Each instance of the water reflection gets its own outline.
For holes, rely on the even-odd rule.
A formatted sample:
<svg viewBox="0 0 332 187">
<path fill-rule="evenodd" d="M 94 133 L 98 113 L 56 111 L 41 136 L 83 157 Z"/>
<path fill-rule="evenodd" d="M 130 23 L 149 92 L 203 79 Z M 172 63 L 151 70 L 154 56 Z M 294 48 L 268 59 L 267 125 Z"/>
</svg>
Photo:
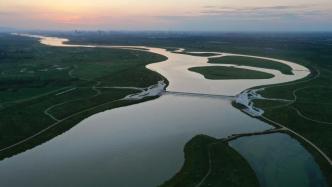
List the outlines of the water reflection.
<svg viewBox="0 0 332 187">
<path fill-rule="evenodd" d="M 71 185 L 86 186 L 156 186 L 172 176 L 179 170 L 183 162 L 183 147 L 192 137 L 198 134 L 206 134 L 220 138 L 234 133 L 251 132 L 271 128 L 262 122 L 245 115 L 236 109 L 229 106 L 229 100 L 224 100 L 208 98 L 166 95 L 156 100 L 128 107 L 115 109 L 92 116 L 82 122 L 66 133 L 44 144 L 26 152 L 1 162 L 0 179 L 5 186 L 42 186 L 48 184 L 55 186 Z M 20 180 L 17 180 L 17 173 L 20 173 Z"/>
<path fill-rule="evenodd" d="M 288 135 L 279 133 L 277 134 L 264 135 L 241 138 L 230 143 L 230 145 L 245 157 L 257 174 L 261 186 L 277 187 L 284 186 L 327 186 L 326 182 L 320 170 L 319 166 L 315 163 L 314 159 L 308 151 L 297 141 Z"/>
<path fill-rule="evenodd" d="M 0 175 L 1 185 L 8 186 L 123 186 L 156 186 L 172 176 L 179 170 L 183 162 L 183 148 L 186 142 L 197 134 L 204 134 L 220 138 L 236 133 L 240 133 L 260 131 L 273 128 L 254 118 L 249 117 L 231 106 L 229 100 L 217 98 L 166 95 L 156 100 L 128 107 L 115 109 L 94 115 L 86 119 L 69 131 L 40 146 L 0 162 Z M 168 79 L 170 83 L 168 90 L 172 91 L 234 95 L 248 88 L 265 84 L 271 84 L 296 80 L 306 76 L 310 73 L 306 71 L 295 71 L 295 75 L 289 76 L 273 70 L 245 67 L 249 69 L 266 71 L 275 75 L 274 79 L 260 80 L 206 80 L 202 75 L 187 71 L 188 67 L 209 66 L 207 57 L 196 57 L 171 53 L 163 49 L 142 47 L 153 52 L 167 56 L 168 60 L 164 62 L 148 65 L 149 69 L 159 72 Z M 308 185 L 301 177 L 309 177 L 303 173 L 303 167 L 298 167 L 299 163 L 311 168 L 310 171 L 317 173 L 317 182 L 322 177 L 319 169 L 310 155 L 297 141 L 291 140 L 285 135 L 268 141 L 254 137 L 255 142 L 249 141 L 252 139 L 242 138 L 231 143 L 236 148 L 247 158 L 254 168 L 263 184 L 270 185 L 275 177 L 274 168 L 291 167 L 294 184 Z M 44 44 L 62 47 L 97 47 L 111 48 L 115 46 L 64 45 L 65 39 L 34 36 L 41 39 Z M 272 162 L 266 150 L 272 145 L 270 142 L 274 143 L 272 147 L 279 151 L 276 158 Z M 259 169 L 260 159 L 263 163 L 271 161 L 267 173 Z M 288 153 L 300 154 L 304 157 L 295 162 Z M 305 67 L 290 63 L 293 69 L 307 70 Z M 286 180 L 281 176 L 280 184 L 284 185 Z M 276 135 L 269 135 L 265 137 L 275 138 Z M 278 144 L 283 141 L 287 141 L 287 144 Z M 126 45 L 119 48 L 131 48 Z"/>
</svg>

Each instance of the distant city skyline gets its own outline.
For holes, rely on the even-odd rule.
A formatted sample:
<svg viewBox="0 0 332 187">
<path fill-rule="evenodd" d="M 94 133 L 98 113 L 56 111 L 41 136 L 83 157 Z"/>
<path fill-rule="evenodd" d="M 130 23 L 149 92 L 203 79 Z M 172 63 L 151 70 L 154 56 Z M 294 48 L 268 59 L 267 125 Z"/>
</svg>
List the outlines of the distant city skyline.
<svg viewBox="0 0 332 187">
<path fill-rule="evenodd" d="M 283 0 L 248 0 L 244 1 L 224 0 L 184 0 L 180 1 L 176 0 L 159 1 L 151 0 L 88 0 L 59 0 L 55 1 L 47 0 L 3 0 L 0 4 L 0 27 L 5 27 L 23 29 L 60 30 L 130 30 L 140 31 L 142 30 L 169 31 L 332 31 L 332 0 L 318 0 L 314 1 L 304 0 L 299 1 Z"/>
</svg>

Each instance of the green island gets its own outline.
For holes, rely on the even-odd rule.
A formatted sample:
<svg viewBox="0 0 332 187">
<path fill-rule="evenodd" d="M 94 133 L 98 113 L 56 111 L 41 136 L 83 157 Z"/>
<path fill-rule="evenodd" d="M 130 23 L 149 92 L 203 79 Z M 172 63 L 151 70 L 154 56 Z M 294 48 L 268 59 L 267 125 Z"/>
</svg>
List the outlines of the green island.
<svg viewBox="0 0 332 187">
<path fill-rule="evenodd" d="M 20 144 L 0 153 L 0 160 L 26 150 L 53 138 L 71 128 L 80 121 L 93 114 L 106 110 L 145 101 L 149 98 L 138 101 L 120 100 L 128 95 L 139 92 L 139 90 L 111 88 L 115 87 L 137 87 L 144 88 L 157 83 L 164 78 L 160 75 L 146 69 L 145 65 L 167 59 L 163 56 L 142 51 L 114 49 L 80 48 L 68 48 L 48 47 L 39 43 L 37 39 L 16 36 L 8 34 L 0 34 L 0 142 L 0 150 L 19 143 Z M 32 136 L 36 137 L 24 142 L 20 142 Z M 49 130 L 40 134 L 45 129 Z"/>
<path fill-rule="evenodd" d="M 181 52 L 177 52 L 171 51 L 178 54 L 184 54 L 194 56 L 209 57 L 219 55 L 216 53 L 206 53 L 208 52 L 204 53 L 195 53 Z"/>
<path fill-rule="evenodd" d="M 223 56 L 225 57 L 211 58 L 209 59 L 209 63 L 216 64 L 232 64 L 240 66 L 249 66 L 263 68 L 272 69 L 277 70 L 284 74 L 290 75 L 293 74 L 290 66 L 277 62 L 276 62 L 269 60 L 253 58 L 248 57 L 230 56 Z"/>
<path fill-rule="evenodd" d="M 228 145 L 228 143 L 205 135 L 198 135 L 193 138 L 186 144 L 184 149 L 185 157 L 185 162 L 180 171 L 173 177 L 159 187 L 193 187 L 195 186 L 200 187 L 209 186 L 213 187 L 222 186 L 230 186 L 235 187 L 246 186 L 250 187 L 259 186 L 258 180 L 256 177 L 255 173 L 245 159 L 241 155 Z"/>
<path fill-rule="evenodd" d="M 206 66 L 208 67 L 197 67 L 189 68 L 190 71 L 196 72 L 201 74 L 207 79 L 216 80 L 221 79 L 225 80 L 238 79 L 267 79 L 272 78 L 275 76 L 274 75 L 267 73 L 253 70 L 245 69 L 234 67 L 211 66 L 210 66 Z"/>
</svg>

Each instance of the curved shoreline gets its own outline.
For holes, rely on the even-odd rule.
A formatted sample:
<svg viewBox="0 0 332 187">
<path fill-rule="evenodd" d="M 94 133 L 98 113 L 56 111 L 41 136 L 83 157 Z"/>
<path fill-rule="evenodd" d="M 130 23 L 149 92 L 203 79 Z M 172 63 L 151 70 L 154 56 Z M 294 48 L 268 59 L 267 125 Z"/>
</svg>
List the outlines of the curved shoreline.
<svg viewBox="0 0 332 187">
<path fill-rule="evenodd" d="M 26 34 L 16 34 L 14 35 L 29 37 L 38 38 L 42 44 L 57 47 L 75 47 L 98 48 L 113 48 L 135 50 L 143 50 L 165 56 L 167 60 L 160 62 L 146 65 L 146 68 L 159 73 L 169 81 L 169 86 L 167 87 L 167 91 L 187 92 L 208 94 L 236 96 L 237 95 L 245 90 L 255 87 L 261 86 L 278 84 L 295 81 L 307 77 L 310 73 L 309 69 L 293 62 L 273 58 L 230 53 L 216 52 L 211 52 L 219 55 L 208 57 L 193 56 L 184 54 L 178 54 L 167 51 L 166 49 L 142 46 L 124 46 L 102 45 L 83 45 L 67 44 L 68 39 Z M 189 67 L 203 67 L 206 66 L 224 66 L 229 67 L 233 66 L 244 69 L 254 70 L 266 72 L 275 76 L 271 79 L 255 80 L 248 80 L 244 79 L 238 80 L 206 80 L 203 75 L 189 71 Z M 237 56 L 253 58 L 263 59 L 285 64 L 291 67 L 294 75 L 285 75 L 278 71 L 265 68 L 259 68 L 247 66 L 238 66 L 231 64 L 212 64 L 208 63 L 208 59 L 211 58 L 221 57 L 224 56 Z M 218 83 L 217 87 L 213 87 L 209 82 Z M 196 54 L 200 52 L 192 52 Z M 195 81 L 195 85 L 191 83 Z"/>
<path fill-rule="evenodd" d="M 207 57 L 194 56 L 194 58 L 205 61 L 205 63 L 189 64 L 193 67 L 216 66 L 224 66 L 229 67 L 235 65 L 229 64 L 209 64 L 207 59 L 228 56 L 236 56 L 268 60 L 285 64 L 291 67 L 294 75 L 288 76 L 285 76 L 292 80 L 280 80 L 276 82 L 270 81 L 273 83 L 269 84 L 259 85 L 245 89 L 235 95 L 221 94 L 218 93 L 214 95 L 222 95 L 235 96 L 235 102 L 246 107 L 243 111 L 248 114 L 254 117 L 261 117 L 266 120 L 271 122 L 284 129 L 285 128 L 291 133 L 297 136 L 311 145 L 332 165 L 332 161 L 327 155 L 311 142 L 295 132 L 276 122 L 270 120 L 263 116 L 264 111 L 260 109 L 253 107 L 250 96 L 253 95 L 257 97 L 261 97 L 255 93 L 258 90 L 253 88 L 258 87 L 273 87 L 273 85 L 285 83 L 286 84 L 292 84 L 295 82 L 305 78 L 311 74 L 311 71 L 307 68 L 301 65 L 289 61 L 266 57 L 230 53 L 212 52 L 207 52 L 209 53 L 218 54 L 213 56 Z M 132 50 L 145 50 L 165 56 L 169 59 L 164 61 L 147 65 L 146 68 L 147 68 L 160 74 L 168 79 L 170 86 L 174 82 L 169 80 L 169 73 L 165 72 L 165 64 L 172 64 L 171 60 L 173 60 L 169 54 L 175 54 L 164 49 L 158 48 L 152 48 L 144 46 L 124 46 L 102 45 L 83 45 L 65 44 L 70 41 L 64 38 L 40 36 L 40 35 L 21 34 L 13 33 L 14 35 L 37 38 L 40 39 L 40 43 L 50 46 L 59 47 L 76 47 L 99 48 L 116 48 Z M 148 93 L 143 91 L 137 95 L 128 96 L 123 99 L 142 99 L 146 96 L 159 96 L 163 91 L 163 89 L 158 88 L 153 90 L 154 93 Z M 263 68 L 256 68 L 245 66 L 239 66 L 239 68 L 256 70 L 261 71 L 265 70 L 274 75 L 275 77 L 270 79 L 278 79 L 281 73 L 274 70 Z M 191 94 L 200 94 L 213 95 L 210 93 L 202 93 L 196 90 L 196 92 L 188 92 Z M 174 92 L 188 93 L 187 91 L 169 90 L 168 88 L 167 91 Z M 180 48 L 173 52 L 184 52 L 186 49 Z M 194 54 L 207 53 L 205 52 L 188 52 L 190 57 L 190 53 Z M 187 72 L 195 74 L 194 72 L 189 72 L 188 63 L 185 67 Z M 166 85 L 162 85 L 161 87 L 166 87 Z M 205 80 L 204 76 L 201 80 Z M 184 54 L 176 54 L 179 55 L 186 55 Z M 183 70 L 183 66 L 181 70 Z"/>
<path fill-rule="evenodd" d="M 70 41 L 66 39 L 60 39 L 61 43 L 56 43 L 59 42 L 58 38 L 50 38 L 53 41 L 47 41 L 47 39 L 50 39 L 49 37 L 42 37 L 41 42 L 42 44 L 60 47 L 92 47 L 113 48 L 117 48 L 135 50 L 148 50 L 149 52 L 153 52 L 163 55 L 166 53 L 159 53 L 157 52 L 164 49 L 132 46 L 104 46 L 84 45 L 68 45 L 63 43 Z M 169 58 L 168 60 L 161 62 L 147 65 L 146 67 L 151 70 L 155 71 L 159 73 L 165 77 L 170 81 L 170 85 L 172 86 L 169 91 L 183 91 L 181 90 L 176 90 L 177 86 L 172 84 L 175 83 L 168 79 L 168 77 L 164 75 L 168 75 L 164 68 L 169 66 L 159 66 L 162 68 L 158 70 L 158 65 L 164 64 L 172 60 Z M 276 84 L 287 83 L 300 80 L 308 76 L 309 74 L 305 76 L 300 76 L 295 79 L 295 77 L 289 77 L 288 81 L 284 81 L 278 82 L 278 80 L 270 81 L 271 84 L 256 85 L 259 86 L 270 86 Z M 298 65 L 298 69 L 293 69 L 297 66 L 294 62 L 292 69 L 302 75 L 306 74 L 308 69 L 302 66 Z M 206 59 L 211 57 L 196 57 L 202 61 L 191 67 L 209 66 L 211 65 L 202 62 Z M 197 80 L 201 80 L 203 78 L 198 75 L 186 73 L 185 78 L 193 78 Z M 219 55 L 225 55 L 223 56 L 230 55 L 239 56 L 243 56 L 243 55 L 237 54 L 223 53 L 219 53 Z M 267 59 L 271 60 L 271 58 L 261 57 L 255 56 L 245 55 L 244 56 L 255 58 Z M 216 93 L 220 95 L 224 94 L 215 91 L 217 90 L 213 89 L 208 92 L 207 94 Z M 193 93 L 203 93 L 197 90 L 198 86 L 197 88 L 195 88 Z M 277 59 L 272 60 L 274 61 L 285 62 L 290 62 L 288 61 L 284 61 Z M 255 86 L 244 89 L 244 91 L 249 90 L 257 86 Z M 241 68 L 248 68 L 248 69 L 253 67 L 247 67 L 241 66 Z M 187 67 L 181 67 L 181 71 Z M 205 81 L 201 81 L 201 84 L 204 84 Z M 55 43 L 55 45 L 52 45 L 52 42 L 56 42 Z M 186 94 L 189 91 L 184 90 Z M 234 92 L 230 95 L 234 95 L 235 91 Z M 227 64 L 222 66 L 228 66 Z M 265 70 L 262 67 L 261 70 Z M 39 38 L 42 36 L 37 36 Z M 191 64 L 186 64 L 187 66 Z M 178 70 L 174 72 L 179 72 Z M 215 64 L 212 65 L 215 66 Z M 256 69 L 258 68 L 253 68 Z"/>
</svg>

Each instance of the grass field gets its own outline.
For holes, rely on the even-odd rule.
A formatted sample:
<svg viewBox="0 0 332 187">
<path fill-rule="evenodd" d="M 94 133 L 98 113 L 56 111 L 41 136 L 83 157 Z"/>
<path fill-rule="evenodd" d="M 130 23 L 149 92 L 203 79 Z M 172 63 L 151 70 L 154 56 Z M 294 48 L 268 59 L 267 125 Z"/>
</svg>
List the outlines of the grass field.
<svg viewBox="0 0 332 187">
<path fill-rule="evenodd" d="M 118 86 L 146 87 L 155 84 L 164 78 L 158 74 L 146 69 L 145 65 L 155 62 L 164 61 L 166 57 L 142 51 L 137 51 L 117 49 L 65 48 L 48 47 L 40 44 L 34 39 L 4 34 L 0 34 L 0 41 L 0 149 L 5 148 L 29 137 L 52 125 L 57 126 L 44 133 L 12 150 L 0 152 L 1 159 L 39 144 L 67 130 L 88 116 L 100 111 L 136 103 L 138 101 L 126 101 L 118 100 L 138 91 L 135 90 L 113 89 L 107 87 Z"/>
<path fill-rule="evenodd" d="M 234 187 L 249 186 L 247 187 L 260 186 L 254 172 L 244 158 L 226 143 L 208 136 L 202 135 L 198 135 L 188 142 L 184 148 L 185 156 L 185 162 L 181 170 L 171 179 L 165 182 L 161 187 L 193 187 L 198 185 L 202 187 L 209 186 L 213 187 L 222 186 L 232 186 Z"/>
<path fill-rule="evenodd" d="M 202 74 L 205 78 L 213 80 L 218 80 L 241 79 L 267 79 L 272 78 L 275 76 L 273 75 L 268 73 L 252 70 L 245 69 L 233 67 L 210 66 L 209 66 L 207 67 L 199 67 L 189 68 L 190 71 L 196 72 Z"/>
<path fill-rule="evenodd" d="M 209 63 L 224 64 L 232 64 L 242 66 L 249 66 L 263 68 L 278 70 L 284 74 L 288 74 L 289 75 L 293 74 L 292 71 L 291 67 L 287 65 L 281 63 L 268 60 L 253 58 L 245 57 L 229 56 L 225 56 L 223 57 L 215 58 L 211 58 L 209 59 Z"/>
<path fill-rule="evenodd" d="M 180 54 L 185 54 L 193 56 L 199 56 L 206 57 L 210 57 L 218 55 L 217 53 L 206 53 L 208 52 L 204 53 L 190 53 L 183 51 L 185 52 L 176 52 L 176 49 L 174 49 L 169 51 Z"/>
</svg>

